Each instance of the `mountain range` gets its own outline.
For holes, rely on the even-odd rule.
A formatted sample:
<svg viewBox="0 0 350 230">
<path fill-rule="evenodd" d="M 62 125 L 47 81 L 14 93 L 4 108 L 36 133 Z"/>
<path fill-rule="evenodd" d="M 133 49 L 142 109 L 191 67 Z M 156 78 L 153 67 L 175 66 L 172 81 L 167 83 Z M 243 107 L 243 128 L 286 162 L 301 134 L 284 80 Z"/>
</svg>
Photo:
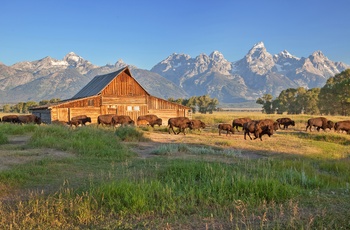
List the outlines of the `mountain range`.
<svg viewBox="0 0 350 230">
<path fill-rule="evenodd" d="M 68 99 L 74 95 L 95 76 L 112 72 L 128 65 L 134 77 L 151 95 L 165 99 L 172 98 L 188 98 L 192 96 L 209 95 L 213 98 L 217 98 L 221 104 L 253 101 L 267 93 L 277 96 L 283 90 L 288 88 L 307 87 L 305 88 L 323 87 L 329 77 L 333 76 L 350 67 L 344 63 L 331 61 L 320 51 L 316 51 L 306 58 L 294 56 L 285 50 L 274 56 L 267 51 L 262 41 L 253 46 L 243 58 L 233 62 L 229 61 L 218 51 L 214 51 L 209 55 L 201 54 L 194 58 L 186 54 L 172 54 L 157 64 L 150 70 L 141 69 L 118 60 L 114 65 L 97 66 L 72 52 L 68 53 L 61 61 L 48 57 L 35 61 L 18 62 L 10 67 L 0 63 L 0 103 L 15 103 L 19 102 L 48 100 L 53 98 Z"/>
</svg>

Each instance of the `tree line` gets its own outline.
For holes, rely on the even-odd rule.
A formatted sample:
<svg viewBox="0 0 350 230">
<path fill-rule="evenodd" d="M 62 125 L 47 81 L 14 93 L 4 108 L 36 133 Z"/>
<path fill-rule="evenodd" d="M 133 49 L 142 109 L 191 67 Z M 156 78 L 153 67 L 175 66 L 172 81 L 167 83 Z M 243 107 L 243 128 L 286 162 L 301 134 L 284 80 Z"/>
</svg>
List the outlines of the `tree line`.
<svg viewBox="0 0 350 230">
<path fill-rule="evenodd" d="M 207 112 L 210 113 L 211 113 L 216 110 L 216 107 L 219 103 L 218 99 L 214 98 L 212 98 L 208 95 L 204 95 L 200 96 L 192 96 L 192 97 L 188 99 L 184 99 L 180 98 L 181 99 L 168 98 L 168 101 L 180 104 L 186 106 L 191 107 L 193 113 L 199 112 L 200 113 L 206 114 Z"/>
<path fill-rule="evenodd" d="M 337 115 L 350 116 L 350 68 L 332 77 L 330 77 L 322 88 L 317 88 L 307 89 L 302 87 L 296 88 L 290 88 L 282 91 L 277 98 L 273 99 L 273 95 L 267 94 L 263 95 L 263 97 L 257 99 L 256 103 L 261 104 L 263 113 L 271 114 L 275 113 L 282 114 L 286 112 L 289 114 L 312 114 Z"/>
<path fill-rule="evenodd" d="M 54 103 L 60 101 L 60 99 L 58 98 L 52 98 L 54 99 L 47 100 L 43 100 L 39 102 L 32 101 L 24 102 L 20 102 L 14 105 L 7 104 L 3 105 L 2 110 L 2 112 L 7 113 L 28 113 L 30 108 L 33 107 L 43 105 L 50 103 Z"/>
</svg>

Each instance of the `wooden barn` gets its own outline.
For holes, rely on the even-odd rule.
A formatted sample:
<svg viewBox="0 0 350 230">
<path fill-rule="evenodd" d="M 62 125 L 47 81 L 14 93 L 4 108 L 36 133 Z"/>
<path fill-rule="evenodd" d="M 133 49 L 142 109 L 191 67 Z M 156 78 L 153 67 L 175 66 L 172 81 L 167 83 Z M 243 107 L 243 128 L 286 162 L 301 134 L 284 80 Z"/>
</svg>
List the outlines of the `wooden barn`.
<svg viewBox="0 0 350 230">
<path fill-rule="evenodd" d="M 133 78 L 128 66 L 115 72 L 103 75 L 96 76 L 74 96 L 70 99 L 56 103 L 42 106 L 38 106 L 31 109 L 31 113 L 41 117 L 42 121 L 49 124 L 53 121 L 69 121 L 72 117 L 80 115 L 86 115 L 91 117 L 92 123 L 97 123 L 97 117 L 102 114 L 128 115 L 136 122 L 139 115 L 154 114 L 163 119 L 163 125 L 167 125 L 168 118 L 184 116 L 192 118 L 191 108 L 189 107 L 170 102 L 166 100 L 152 96 Z"/>
</svg>

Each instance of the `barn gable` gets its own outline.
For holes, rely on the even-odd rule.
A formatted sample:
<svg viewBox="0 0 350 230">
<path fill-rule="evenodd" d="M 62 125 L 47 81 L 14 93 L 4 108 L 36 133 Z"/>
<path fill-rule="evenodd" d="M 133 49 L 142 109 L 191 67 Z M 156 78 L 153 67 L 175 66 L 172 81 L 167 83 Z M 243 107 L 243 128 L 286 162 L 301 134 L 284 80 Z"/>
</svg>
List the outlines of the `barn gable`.
<svg viewBox="0 0 350 230">
<path fill-rule="evenodd" d="M 163 119 L 163 124 L 170 117 L 184 116 L 191 117 L 191 108 L 189 107 L 170 102 L 166 100 L 152 96 L 133 78 L 128 66 L 115 72 L 103 75 L 96 76 L 84 87 L 75 95 L 70 99 L 49 105 L 35 107 L 31 109 L 32 113 L 41 117 L 44 122 L 50 123 L 55 120 L 64 121 L 69 121 L 72 117 L 84 114 L 91 117 L 93 123 L 97 123 L 97 117 L 102 114 L 107 114 L 128 115 L 135 121 L 139 115 L 154 114 Z"/>
<path fill-rule="evenodd" d="M 142 87 L 134 78 L 132 78 L 130 71 L 128 67 L 119 70 L 118 71 L 103 75 L 96 76 L 84 87 L 75 95 L 70 99 L 76 99 L 88 97 L 98 95 L 107 90 L 110 85 L 112 81 L 114 81 L 119 77 L 120 82 L 123 82 L 128 77 L 124 75 L 126 75 L 130 76 L 135 82 L 145 93 L 149 95 Z M 113 90 L 109 90 L 112 93 L 105 93 L 106 95 L 116 93 L 118 96 L 118 92 L 114 92 Z M 123 92 L 119 92 L 119 96 L 121 93 Z"/>
</svg>

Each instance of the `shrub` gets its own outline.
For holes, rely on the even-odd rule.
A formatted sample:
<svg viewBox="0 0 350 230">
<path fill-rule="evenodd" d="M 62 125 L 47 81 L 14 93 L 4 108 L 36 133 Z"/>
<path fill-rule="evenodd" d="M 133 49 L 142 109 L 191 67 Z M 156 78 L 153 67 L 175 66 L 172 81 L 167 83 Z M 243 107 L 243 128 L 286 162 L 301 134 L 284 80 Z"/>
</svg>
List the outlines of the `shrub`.
<svg viewBox="0 0 350 230">
<path fill-rule="evenodd" d="M 143 136 L 145 134 L 142 132 L 138 131 L 135 127 L 131 126 L 120 126 L 115 132 L 115 133 L 121 140 L 129 142 L 147 141 L 148 139 Z"/>
</svg>

